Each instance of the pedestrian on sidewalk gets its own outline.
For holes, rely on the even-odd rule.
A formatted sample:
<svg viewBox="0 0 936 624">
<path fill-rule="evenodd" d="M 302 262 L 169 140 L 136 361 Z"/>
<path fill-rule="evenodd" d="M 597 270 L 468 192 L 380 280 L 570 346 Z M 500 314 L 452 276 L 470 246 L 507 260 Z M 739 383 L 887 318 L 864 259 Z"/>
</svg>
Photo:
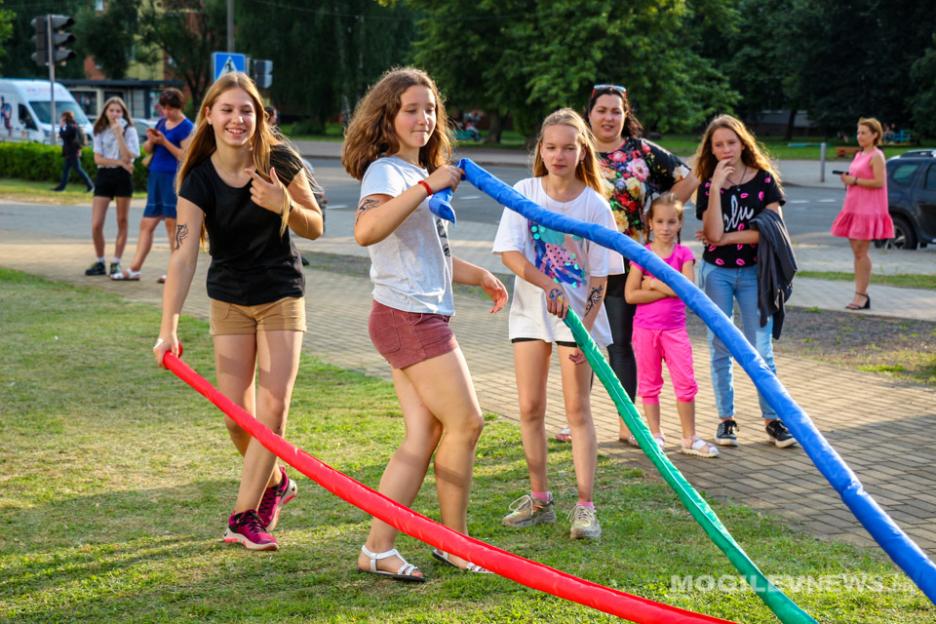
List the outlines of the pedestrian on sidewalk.
<svg viewBox="0 0 936 624">
<path fill-rule="evenodd" d="M 148 167 L 147 202 L 140 224 L 140 230 L 135 255 L 128 269 L 111 274 L 111 280 L 140 280 L 143 265 L 152 247 L 155 230 L 160 222 L 164 220 L 171 251 L 174 247 L 173 237 L 176 223 L 176 206 L 175 179 L 179 163 L 191 140 L 191 135 L 194 125 L 183 113 L 184 99 L 181 90 L 169 88 L 160 93 L 159 102 L 163 115 L 154 129 L 147 129 L 143 150 L 152 155 Z M 166 276 L 162 275 L 157 281 L 164 282 Z"/>
<path fill-rule="evenodd" d="M 735 300 L 739 307 L 743 332 L 749 343 L 754 346 L 772 372 L 776 373 L 772 347 L 774 318 L 768 315 L 761 325 L 759 306 L 758 231 L 750 226 L 752 219 L 766 209 L 782 217 L 781 207 L 785 199 L 777 172 L 758 145 L 753 135 L 740 120 L 728 115 L 720 115 L 710 122 L 697 149 L 694 173 L 702 183 L 696 198 L 696 217 L 703 221 L 703 229 L 696 234 L 704 246 L 703 261 L 699 273 L 699 285 L 713 302 L 731 319 Z M 733 363 L 727 347 L 708 328 L 707 337 L 711 361 L 711 376 L 720 421 L 716 433 L 716 443 L 725 446 L 738 446 L 734 408 Z M 764 397 L 758 392 L 759 401 L 768 441 L 780 449 L 795 445 L 795 440 Z"/>
<path fill-rule="evenodd" d="M 70 170 L 74 168 L 84 182 L 88 192 L 94 190 L 94 185 L 88 174 L 83 169 L 80 162 L 82 148 L 84 144 L 84 134 L 78 125 L 72 111 L 64 111 L 61 117 L 59 135 L 62 144 L 63 172 L 58 186 L 51 190 L 60 192 L 65 190 L 69 179 Z"/>
<path fill-rule="evenodd" d="M 546 393 L 551 356 L 554 346 L 559 355 L 566 420 L 571 428 L 572 451 L 579 499 L 572 510 L 570 534 L 572 539 L 600 537 L 601 531 L 593 501 L 597 443 L 590 405 L 593 372 L 563 320 L 570 309 L 575 311 L 600 347 L 607 347 L 612 337 L 603 303 L 608 273 L 622 273 L 621 255 L 579 237 L 556 232 L 505 208 L 492 249 L 516 276 L 509 321 L 509 337 L 513 345 L 523 447 L 530 479 L 531 492 L 514 501 L 503 521 L 506 526 L 519 527 L 555 522 L 555 505 L 547 480 Z M 602 181 L 592 136 L 581 116 L 571 109 L 560 109 L 544 119 L 534 153 L 533 177 L 519 181 L 513 188 L 546 209 L 572 218 L 613 228 L 615 223 L 609 204 L 602 195 Z"/>
<path fill-rule="evenodd" d="M 112 97 L 105 102 L 102 113 L 95 123 L 93 145 L 95 163 L 98 169 L 92 205 L 92 238 L 97 259 L 84 273 L 89 276 L 110 275 L 121 272 L 120 261 L 128 238 L 128 217 L 133 188 L 134 161 L 140 153 L 138 136 L 124 101 L 118 97 Z M 104 223 L 110 200 L 116 200 L 118 234 L 115 243 L 115 252 L 108 271 L 105 267 L 105 255 Z"/>
<path fill-rule="evenodd" d="M 379 353 L 388 361 L 404 417 L 405 438 L 386 466 L 378 491 L 405 506 L 411 505 L 422 484 L 435 451 L 435 473 L 442 524 L 467 535 L 467 509 L 476 444 L 483 428 L 482 413 L 465 359 L 448 323 L 454 311 L 452 281 L 481 287 L 494 301 L 491 313 L 499 311 L 507 301 L 507 290 L 489 271 L 451 256 L 445 222 L 430 212 L 427 199 L 432 193 L 457 186 L 463 171 L 450 165 L 451 147 L 446 109 L 433 80 L 421 70 L 406 68 L 388 71 L 361 100 L 346 132 L 342 162 L 348 173 L 362 184 L 354 231 L 356 241 L 369 250 L 374 300 L 369 321 L 370 338 Z M 405 581 L 425 582 L 424 574 L 395 550 L 396 529 L 376 518 L 356 563 L 360 570 Z M 436 549 L 432 556 L 468 572 L 487 572 L 474 563 Z"/>
<path fill-rule="evenodd" d="M 672 191 L 681 202 L 689 201 L 699 182 L 685 163 L 673 154 L 642 137 L 643 127 L 633 112 L 626 87 L 613 84 L 595 84 L 592 90 L 585 113 L 596 142 L 603 176 L 618 230 L 640 242 L 646 231 L 644 213 L 653 197 Z M 627 303 L 624 292 L 629 262 L 624 258 L 624 273 L 608 275 L 605 304 L 614 342 L 608 347 L 609 363 L 631 400 L 635 400 L 637 387 L 637 368 L 631 341 L 635 306 Z M 624 422 L 619 419 L 619 439 L 623 442 L 634 440 Z"/>
<path fill-rule="evenodd" d="M 210 241 L 211 265 L 208 270 L 207 285 L 218 388 L 226 396 L 280 436 L 284 434 L 306 326 L 304 294 L 305 283 L 299 255 L 290 232 L 313 240 L 322 234 L 321 213 L 308 186 L 298 153 L 278 143 L 266 124 L 260 96 L 254 83 L 244 73 L 227 73 L 210 87 L 200 107 L 192 140 L 180 164 L 175 250 L 170 256 L 159 337 L 153 350 L 159 365 L 167 352 L 180 355 L 178 332 L 179 317 L 197 265 L 200 241 Z M 296 484 L 276 462 L 276 457 L 229 418 L 225 418 L 230 438 L 243 459 L 241 480 L 233 511 L 228 520 L 223 541 L 242 545 L 249 550 L 275 550 L 279 547 L 273 534 L 282 507 L 296 496 Z"/>
<path fill-rule="evenodd" d="M 661 452 L 665 452 L 665 439 L 661 431 L 659 397 L 663 382 L 662 363 L 666 362 L 675 391 L 682 434 L 681 453 L 707 458 L 718 457 L 718 449 L 696 435 L 695 418 L 695 398 L 698 388 L 694 375 L 691 343 L 686 328 L 686 307 L 673 290 L 637 263 L 632 261 L 624 293 L 629 304 L 636 305 L 633 332 L 633 345 L 638 365 L 638 392 L 649 428 Z M 691 281 L 695 282 L 694 257 L 690 249 L 680 244 L 680 233 L 683 223 L 683 204 L 673 193 L 666 193 L 653 200 L 646 217 L 648 230 L 653 239 L 645 247 Z"/>
<path fill-rule="evenodd" d="M 871 300 L 868 291 L 872 269 L 872 262 L 869 252 L 871 241 L 894 238 L 894 226 L 888 210 L 885 156 L 878 146 L 883 136 L 883 129 L 879 120 L 872 118 L 859 118 L 857 128 L 857 141 L 862 150 L 856 154 L 846 173 L 839 177 L 847 190 L 842 209 L 832 224 L 831 232 L 834 236 L 848 238 L 854 256 L 855 294 L 853 300 L 844 307 L 850 310 L 866 310 L 870 308 Z"/>
</svg>

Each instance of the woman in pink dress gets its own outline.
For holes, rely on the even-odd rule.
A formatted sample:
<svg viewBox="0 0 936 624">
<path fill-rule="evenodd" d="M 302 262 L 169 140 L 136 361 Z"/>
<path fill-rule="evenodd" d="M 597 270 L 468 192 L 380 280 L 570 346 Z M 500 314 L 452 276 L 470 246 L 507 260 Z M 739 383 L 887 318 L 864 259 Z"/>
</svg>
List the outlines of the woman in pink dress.
<svg viewBox="0 0 936 624">
<path fill-rule="evenodd" d="M 846 174 L 839 176 L 846 187 L 846 194 L 842 210 L 832 224 L 831 233 L 835 236 L 848 238 L 854 255 L 855 295 L 851 303 L 844 307 L 851 310 L 863 310 L 871 308 L 868 292 L 872 265 L 869 250 L 871 241 L 894 238 L 893 223 L 888 211 L 885 158 L 883 152 L 877 147 L 883 135 L 882 124 L 876 118 L 860 118 L 857 127 L 857 141 L 862 150 L 857 153 Z"/>
</svg>

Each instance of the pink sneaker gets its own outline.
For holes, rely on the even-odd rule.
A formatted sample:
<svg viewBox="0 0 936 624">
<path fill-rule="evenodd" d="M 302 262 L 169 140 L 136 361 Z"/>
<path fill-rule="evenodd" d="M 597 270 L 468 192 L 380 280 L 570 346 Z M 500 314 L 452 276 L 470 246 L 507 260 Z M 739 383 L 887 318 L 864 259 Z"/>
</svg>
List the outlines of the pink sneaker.
<svg viewBox="0 0 936 624">
<path fill-rule="evenodd" d="M 279 485 L 270 487 L 265 490 L 258 509 L 258 515 L 262 524 L 267 531 L 271 531 L 276 527 L 281 509 L 295 498 L 297 493 L 297 486 L 295 482 L 288 478 L 285 468 L 279 467 L 282 478 Z"/>
<path fill-rule="evenodd" d="M 276 539 L 264 529 L 256 510 L 249 510 L 244 512 L 232 514 L 229 518 L 228 527 L 224 535 L 224 542 L 229 543 L 239 543 L 249 550 L 265 551 L 279 549 Z"/>
</svg>

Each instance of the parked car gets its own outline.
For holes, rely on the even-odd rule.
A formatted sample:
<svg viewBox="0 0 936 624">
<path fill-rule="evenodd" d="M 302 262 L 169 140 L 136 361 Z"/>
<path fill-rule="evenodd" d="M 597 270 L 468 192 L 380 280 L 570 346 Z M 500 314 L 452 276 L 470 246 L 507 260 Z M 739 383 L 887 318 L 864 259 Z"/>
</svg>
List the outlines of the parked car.
<svg viewBox="0 0 936 624">
<path fill-rule="evenodd" d="M 936 244 L 936 150 L 923 149 L 910 151 L 886 161 L 889 211 L 894 223 L 895 238 L 885 241 L 875 241 L 876 246 L 911 250 L 929 244 Z"/>
</svg>

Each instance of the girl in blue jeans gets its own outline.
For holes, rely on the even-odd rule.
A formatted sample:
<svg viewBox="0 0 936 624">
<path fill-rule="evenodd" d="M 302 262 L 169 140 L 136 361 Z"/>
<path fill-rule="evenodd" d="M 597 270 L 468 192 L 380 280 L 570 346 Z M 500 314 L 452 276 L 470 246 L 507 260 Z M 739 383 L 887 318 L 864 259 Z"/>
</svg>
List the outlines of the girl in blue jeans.
<svg viewBox="0 0 936 624">
<path fill-rule="evenodd" d="M 694 173 L 701 182 L 696 201 L 697 217 L 703 221 L 703 229 L 696 235 L 704 244 L 703 260 L 699 273 L 700 286 L 714 303 L 731 319 L 733 314 L 734 300 L 738 303 L 744 335 L 760 354 L 771 371 L 776 372 L 772 348 L 772 316 L 761 326 L 758 305 L 757 247 L 760 232 L 750 227 L 751 220 L 765 209 L 780 213 L 785 200 L 776 171 L 759 148 L 753 136 L 740 120 L 723 114 L 710 123 L 697 150 Z M 709 329 L 707 335 L 711 361 L 712 383 L 720 420 L 715 441 L 722 446 L 737 446 L 737 424 L 734 418 L 733 364 L 728 349 Z M 759 400 L 768 442 L 780 448 L 792 446 L 796 442 L 776 413 L 759 393 Z"/>
</svg>

